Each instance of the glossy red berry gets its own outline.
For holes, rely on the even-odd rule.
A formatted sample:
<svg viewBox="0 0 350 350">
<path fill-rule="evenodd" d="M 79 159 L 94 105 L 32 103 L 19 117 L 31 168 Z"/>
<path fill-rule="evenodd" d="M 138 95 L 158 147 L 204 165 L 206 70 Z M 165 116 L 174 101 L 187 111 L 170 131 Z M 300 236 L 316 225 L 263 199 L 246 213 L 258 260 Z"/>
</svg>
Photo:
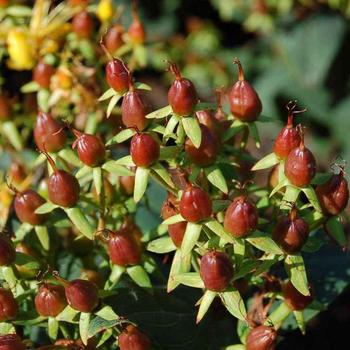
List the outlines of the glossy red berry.
<svg viewBox="0 0 350 350">
<path fill-rule="evenodd" d="M 0 338 L 0 350 L 26 350 L 26 347 L 20 338 L 20 337 L 15 334 L 8 334 L 6 335 L 1 335 Z"/>
<path fill-rule="evenodd" d="M 179 208 L 180 213 L 184 219 L 190 222 L 198 222 L 206 219 L 210 217 L 212 213 L 212 203 L 210 198 L 208 194 L 203 190 L 201 188 L 189 185 L 184 191 L 181 197 Z"/>
<path fill-rule="evenodd" d="M 185 116 L 189 115 L 193 112 L 194 108 L 198 101 L 197 93 L 195 88 L 192 82 L 187 79 L 182 77 L 180 72 L 178 68 L 175 64 L 171 63 L 169 65 L 169 70 L 175 75 L 175 79 L 170 88 L 168 92 L 168 101 L 174 113 L 181 116 Z"/>
<path fill-rule="evenodd" d="M 105 71 L 106 78 L 108 85 L 120 94 L 124 93 L 128 90 L 130 78 L 129 77 L 129 72 L 126 66 L 121 60 L 115 58 L 108 62 L 106 66 Z"/>
<path fill-rule="evenodd" d="M 136 7 L 133 2 L 132 17 L 133 17 L 132 22 L 128 30 L 128 36 L 130 41 L 134 44 L 139 45 L 144 43 L 145 41 L 146 35 L 144 26 L 141 21 L 139 17 L 138 12 Z"/>
<path fill-rule="evenodd" d="M 160 148 L 159 144 L 150 134 L 142 133 L 138 133 L 133 136 L 131 141 L 130 152 L 132 159 L 136 166 L 143 167 L 149 167 L 158 160 L 160 152 Z"/>
<path fill-rule="evenodd" d="M 3 121 L 7 120 L 10 118 L 11 114 L 11 104 L 8 98 L 4 95 L 0 95 L 0 120 Z"/>
<path fill-rule="evenodd" d="M 328 215 L 337 215 L 341 213 L 346 207 L 348 203 L 349 199 L 349 192 L 348 183 L 344 176 L 344 170 L 342 167 L 339 174 L 334 174 L 327 182 L 316 187 L 316 193 L 323 212 Z"/>
<path fill-rule="evenodd" d="M 288 118 L 287 125 L 280 131 L 275 140 L 273 151 L 279 158 L 283 159 L 287 158 L 287 157 L 292 150 L 299 146 L 301 139 L 300 134 L 297 129 L 293 126 L 293 122 L 294 114 L 304 112 L 305 110 L 295 111 L 296 105 L 295 101 L 291 101 L 287 104 L 288 114 Z"/>
<path fill-rule="evenodd" d="M 219 139 L 221 131 L 222 131 L 220 121 L 214 116 L 210 110 L 202 110 L 196 112 L 196 116 L 200 124 L 205 125 L 216 138 Z"/>
<path fill-rule="evenodd" d="M 137 243 L 134 236 L 125 230 L 121 230 L 117 232 L 111 232 L 109 236 L 108 246 L 108 250 L 111 261 L 115 264 L 120 266 L 135 265 L 139 264 L 141 260 L 141 251 L 140 247 Z"/>
<path fill-rule="evenodd" d="M 73 31 L 79 38 L 84 39 L 89 38 L 91 35 L 93 31 L 94 27 L 94 21 L 90 14 L 86 11 L 82 11 L 74 16 L 72 22 L 72 27 Z"/>
<path fill-rule="evenodd" d="M 18 310 L 18 305 L 11 291 L 4 289 L 5 288 L 0 288 L 0 322 L 2 322 L 14 319 L 16 317 Z"/>
<path fill-rule="evenodd" d="M 204 283 L 205 288 L 217 292 L 221 292 L 227 289 L 233 277 L 233 267 L 229 257 L 226 253 L 222 252 L 214 251 L 209 251 L 201 258 L 200 267 L 200 275 Z"/>
<path fill-rule="evenodd" d="M 103 143 L 99 137 L 94 135 L 82 133 L 72 128 L 74 134 L 77 138 L 73 144 L 72 148 L 77 150 L 78 156 L 81 161 L 85 164 L 91 167 L 95 167 L 102 163 L 105 158 L 105 147 Z"/>
<path fill-rule="evenodd" d="M 148 337 L 148 336 L 141 332 L 138 328 L 133 325 L 128 325 L 126 329 L 119 335 L 118 340 L 118 345 L 120 348 L 120 350 L 146 350 L 150 349 L 151 345 L 151 343 Z"/>
<path fill-rule="evenodd" d="M 217 139 L 211 131 L 204 125 L 200 125 L 201 131 L 201 143 L 199 147 L 200 148 L 196 148 L 192 141 L 188 138 L 185 143 L 185 151 L 187 156 L 191 162 L 197 165 L 202 166 L 207 166 L 212 164 L 216 159 L 219 149 L 219 145 Z"/>
<path fill-rule="evenodd" d="M 25 167 L 21 164 L 17 162 L 12 162 L 14 163 L 11 163 L 8 173 L 9 177 L 13 183 L 18 184 L 22 183 L 26 177 L 27 175 Z"/>
<path fill-rule="evenodd" d="M 286 160 L 284 168 L 285 175 L 292 184 L 298 187 L 303 187 L 309 185 L 316 173 L 316 161 L 313 154 L 309 149 L 305 147 L 303 135 L 301 135 L 301 140 L 300 145 L 292 150 L 289 154 Z"/>
<path fill-rule="evenodd" d="M 305 309 L 313 300 L 314 299 L 313 294 L 313 289 L 309 288 L 310 292 L 310 296 L 305 296 L 298 291 L 293 285 L 289 280 L 287 283 L 283 285 L 282 290 L 283 296 L 286 303 L 292 311 L 301 311 Z"/>
<path fill-rule="evenodd" d="M 225 229 L 237 238 L 243 237 L 249 234 L 253 230 L 257 227 L 258 221 L 258 213 L 255 205 L 245 196 L 240 196 L 235 198 L 228 208 L 225 215 L 224 224 Z"/>
<path fill-rule="evenodd" d="M 40 151 L 55 152 L 59 151 L 64 147 L 66 140 L 66 135 L 61 123 L 53 118 L 49 113 L 39 112 L 34 129 L 34 139 L 37 146 Z"/>
<path fill-rule="evenodd" d="M 6 234 L 2 233 L 0 233 L 0 266 L 7 266 L 11 264 L 15 261 L 16 253 L 15 254 L 15 249 L 11 240 Z"/>
<path fill-rule="evenodd" d="M 50 87 L 50 84 L 51 78 L 55 72 L 55 70 L 53 66 L 46 63 L 42 61 L 37 64 L 33 71 L 33 80 L 41 87 L 46 89 Z"/>
<path fill-rule="evenodd" d="M 110 28 L 106 34 L 104 38 L 105 45 L 107 49 L 110 53 L 113 53 L 121 47 L 124 43 L 123 37 L 124 33 L 124 27 L 118 24 L 116 24 Z"/>
<path fill-rule="evenodd" d="M 243 69 L 239 60 L 235 58 L 234 63 L 238 65 L 239 73 L 238 81 L 235 83 L 231 89 L 229 97 L 231 111 L 234 117 L 245 122 L 251 122 L 256 121 L 261 113 L 262 109 L 262 105 L 259 97 L 257 93 L 253 87 L 244 79 L 244 74 Z"/>
<path fill-rule="evenodd" d="M 42 197 L 36 192 L 32 190 L 26 190 L 22 192 L 17 192 L 14 201 L 14 208 L 17 216 L 19 220 L 23 223 L 28 223 L 33 226 L 40 225 L 46 220 L 47 216 L 43 214 L 36 214 L 35 210 L 46 202 L 44 198 Z"/>
<path fill-rule="evenodd" d="M 37 311 L 40 316 L 49 317 L 55 317 L 63 311 L 67 304 L 66 300 L 64 287 L 57 285 L 52 284 L 44 283 L 39 289 L 37 294 L 35 298 L 35 306 Z"/>
<path fill-rule="evenodd" d="M 263 325 L 258 326 L 258 327 L 251 329 L 247 336 L 246 343 L 246 350 L 274 350 L 276 345 L 277 334 L 276 330 L 272 327 L 267 326 Z"/>
<path fill-rule="evenodd" d="M 134 190 L 135 180 L 135 176 L 120 176 L 119 178 L 120 188 L 124 194 L 130 196 L 133 194 Z"/>
<path fill-rule="evenodd" d="M 293 207 L 288 217 L 283 217 L 279 220 L 272 233 L 272 237 L 276 243 L 278 243 L 286 254 L 294 254 L 298 253 L 306 242 L 308 238 L 309 234 L 309 226 L 302 218 L 298 217 L 296 208 Z"/>
<path fill-rule="evenodd" d="M 188 223 L 184 221 L 174 224 L 168 225 L 168 229 L 169 235 L 171 238 L 176 247 L 181 247 L 182 241 L 186 230 L 187 224 Z M 179 213 L 178 212 L 174 205 L 171 202 L 171 201 L 167 199 L 163 204 L 161 212 L 163 220 L 164 219 L 165 220 L 170 217 L 175 215 Z"/>
</svg>

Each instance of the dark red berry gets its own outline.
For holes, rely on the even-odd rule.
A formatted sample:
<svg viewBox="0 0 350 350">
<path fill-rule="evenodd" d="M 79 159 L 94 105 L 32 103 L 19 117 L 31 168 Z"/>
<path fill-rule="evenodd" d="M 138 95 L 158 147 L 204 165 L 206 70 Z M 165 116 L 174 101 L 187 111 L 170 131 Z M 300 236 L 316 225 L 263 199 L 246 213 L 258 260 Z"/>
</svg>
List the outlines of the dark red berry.
<svg viewBox="0 0 350 350">
<path fill-rule="evenodd" d="M 246 343 L 246 350 L 274 350 L 276 345 L 277 333 L 274 328 L 267 326 L 261 325 L 257 327 L 252 329 L 251 329 L 247 336 Z"/>
<path fill-rule="evenodd" d="M 18 310 L 18 305 L 11 291 L 4 289 L 5 288 L 0 288 L 0 322 L 2 322 L 14 319 L 16 317 Z"/>
<path fill-rule="evenodd" d="M 106 34 L 104 38 L 105 45 L 107 49 L 110 53 L 113 53 L 121 47 L 124 43 L 123 37 L 124 33 L 124 27 L 118 24 L 116 24 L 110 28 Z"/>
<path fill-rule="evenodd" d="M 130 152 L 132 159 L 136 166 L 143 167 L 149 167 L 158 160 L 160 152 L 160 148 L 159 144 L 151 135 L 144 133 L 138 133 L 133 136 L 131 141 Z"/>
<path fill-rule="evenodd" d="M 217 292 L 221 292 L 227 289 L 232 279 L 233 275 L 233 267 L 229 257 L 226 253 L 222 252 L 214 251 L 209 251 L 201 258 L 200 267 L 200 275 L 204 283 L 205 288 Z"/>
<path fill-rule="evenodd" d="M 0 95 L 0 120 L 3 121 L 7 120 L 10 118 L 11 114 L 11 104 L 8 98 L 4 95 Z"/>
<path fill-rule="evenodd" d="M 293 122 L 294 114 L 306 111 L 305 110 L 299 111 L 295 111 L 296 105 L 295 101 L 291 101 L 287 104 L 288 114 L 288 118 L 287 125 L 280 131 L 275 140 L 273 151 L 279 158 L 283 159 L 287 158 L 287 157 L 292 150 L 299 146 L 301 139 L 300 134 L 297 129 L 293 126 Z"/>
<path fill-rule="evenodd" d="M 15 261 L 16 253 L 15 254 L 15 249 L 11 240 L 6 234 L 2 233 L 0 233 L 0 266 L 7 266 L 11 264 Z"/>
<path fill-rule="evenodd" d="M 220 121 L 214 116 L 210 110 L 202 110 L 196 112 L 196 116 L 200 124 L 205 125 L 215 137 L 219 140 L 221 131 L 222 131 Z"/>
<path fill-rule="evenodd" d="M 72 129 L 74 133 L 77 138 L 72 146 L 73 149 L 77 149 L 78 156 L 81 161 L 85 164 L 91 167 L 95 167 L 102 163 L 105 158 L 105 147 L 103 143 L 99 137 L 94 135 L 81 133 L 78 130 Z"/>
<path fill-rule="evenodd" d="M 349 197 L 349 192 L 348 183 L 344 176 L 344 171 L 342 167 L 339 173 L 332 176 L 327 182 L 316 187 L 316 193 L 323 212 L 329 215 L 338 215 L 344 210 L 348 203 Z"/>
<path fill-rule="evenodd" d="M 78 37 L 83 39 L 88 38 L 90 37 L 93 31 L 94 27 L 94 21 L 90 14 L 86 11 L 82 11 L 74 16 L 72 21 L 72 25 L 73 31 Z"/>
<path fill-rule="evenodd" d="M 175 64 L 171 63 L 169 65 L 169 70 L 175 75 L 175 79 L 170 88 L 168 92 L 168 101 L 174 113 L 181 116 L 185 116 L 189 115 L 193 112 L 194 108 L 198 101 L 197 93 L 195 88 L 192 82 L 187 79 L 182 77 L 178 68 Z"/>
<path fill-rule="evenodd" d="M 301 218 L 297 216 L 297 211 L 295 207 L 293 207 L 288 217 L 283 217 L 279 220 L 272 233 L 272 237 L 276 243 L 278 243 L 284 251 L 288 254 L 294 254 L 298 253 L 306 242 L 308 238 L 309 234 L 309 227 L 307 223 Z"/>
<path fill-rule="evenodd" d="M 108 62 L 105 69 L 106 78 L 108 85 L 120 94 L 124 93 L 128 90 L 130 78 L 129 77 L 129 71 L 121 60 L 115 58 Z"/>
<path fill-rule="evenodd" d="M 215 91 L 217 107 L 216 111 L 214 115 L 215 119 L 219 121 L 223 127 L 224 131 L 231 123 L 231 121 L 227 120 L 227 116 L 222 107 L 222 97 L 223 93 L 222 89 L 218 89 Z"/>
<path fill-rule="evenodd" d="M 132 13 L 133 20 L 128 30 L 128 32 L 129 40 L 134 44 L 135 44 L 139 45 L 144 43 L 145 41 L 146 35 L 144 26 L 140 20 L 136 6 L 133 6 Z"/>
<path fill-rule="evenodd" d="M 298 291 L 289 280 L 287 283 L 283 285 L 282 290 L 283 296 L 286 303 L 289 307 L 291 309 L 294 311 L 299 311 L 303 310 L 312 302 L 314 298 L 313 295 L 313 291 L 312 287 L 309 288 L 310 292 L 310 296 L 305 296 Z"/>
<path fill-rule="evenodd" d="M 27 348 L 26 347 L 20 338 L 15 334 L 8 334 L 6 335 L 1 335 L 0 338 L 0 350 L 24 350 Z"/>
<path fill-rule="evenodd" d="M 46 317 L 55 317 L 63 311 L 67 304 L 66 300 L 64 287 L 57 285 L 52 284 L 44 283 L 39 289 L 37 294 L 35 298 L 35 306 L 37 311 L 39 315 Z"/>
<path fill-rule="evenodd" d="M 183 193 L 180 200 L 179 209 L 181 216 L 189 222 L 198 222 L 206 219 L 211 216 L 212 212 L 212 204 L 211 200 L 209 196 L 205 191 L 200 188 L 190 185 L 189 185 Z"/>
<path fill-rule="evenodd" d="M 289 154 L 286 160 L 284 168 L 285 175 L 292 184 L 299 187 L 303 187 L 309 185 L 316 173 L 316 161 L 313 154 L 309 149 L 305 147 L 303 133 L 302 133 L 301 138 L 300 145 L 292 150 Z"/>
<path fill-rule="evenodd" d="M 18 184 L 22 183 L 26 177 L 27 175 L 26 170 L 22 164 L 16 162 L 12 162 L 14 163 L 11 163 L 8 173 L 9 177 L 13 183 Z"/>
<path fill-rule="evenodd" d="M 229 98 L 231 111 L 235 118 L 239 119 L 245 122 L 252 122 L 256 120 L 259 116 L 262 110 L 262 105 L 259 97 L 255 90 L 244 78 L 244 74 L 243 69 L 239 60 L 235 58 L 234 63 L 238 65 L 239 73 L 239 80 L 235 83 L 231 89 Z"/>
<path fill-rule="evenodd" d="M 52 152 L 56 152 L 60 150 L 64 147 L 66 140 L 66 135 L 62 127 L 61 123 L 53 118 L 49 113 L 39 112 L 34 129 L 34 139 L 37 146 L 39 150 L 43 151 Z"/>
<path fill-rule="evenodd" d="M 129 196 L 133 195 L 135 182 L 135 176 L 120 176 L 119 179 L 120 184 L 120 188 L 124 194 Z"/>
<path fill-rule="evenodd" d="M 24 223 L 28 223 L 34 226 L 43 224 L 42 223 L 46 220 L 47 216 L 42 214 L 36 214 L 35 210 L 46 202 L 44 198 L 42 197 L 36 192 L 32 190 L 26 190 L 22 192 L 17 192 L 14 201 L 14 208 L 17 216 L 20 221 Z"/>
<path fill-rule="evenodd" d="M 55 72 L 55 71 L 54 67 L 42 61 L 37 64 L 33 71 L 33 79 L 40 87 L 45 88 L 49 88 L 50 84 L 51 78 Z"/>
<path fill-rule="evenodd" d="M 243 237 L 249 234 L 253 230 L 257 227 L 258 221 L 258 213 L 255 205 L 245 196 L 240 196 L 235 198 L 228 208 L 225 215 L 224 224 L 225 229 L 237 238 Z"/>
<path fill-rule="evenodd" d="M 185 150 L 186 154 L 190 161 L 197 165 L 203 166 L 207 166 L 212 164 L 215 160 L 219 151 L 219 147 L 217 139 L 209 129 L 204 125 L 200 125 L 201 131 L 201 143 L 199 148 L 196 148 L 190 139 L 188 138 L 185 143 Z"/>
<path fill-rule="evenodd" d="M 126 329 L 119 335 L 118 340 L 118 345 L 120 348 L 120 350 L 146 350 L 150 349 L 151 345 L 151 343 L 148 337 L 148 336 L 143 333 L 136 327 L 132 325 L 128 325 Z"/>
</svg>

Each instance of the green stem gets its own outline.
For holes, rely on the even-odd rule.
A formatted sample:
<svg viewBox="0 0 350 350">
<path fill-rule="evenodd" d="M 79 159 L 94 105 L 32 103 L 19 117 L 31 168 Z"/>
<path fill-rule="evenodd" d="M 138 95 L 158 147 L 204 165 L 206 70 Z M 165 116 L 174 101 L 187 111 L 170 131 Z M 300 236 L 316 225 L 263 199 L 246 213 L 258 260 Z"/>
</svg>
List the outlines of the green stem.
<svg viewBox="0 0 350 350">
<path fill-rule="evenodd" d="M 105 195 L 104 176 L 103 171 L 102 169 L 101 176 L 101 180 L 102 184 L 101 189 L 99 196 L 99 209 L 100 215 L 98 225 L 98 231 L 104 230 L 105 228 L 105 214 L 106 204 Z"/>
<path fill-rule="evenodd" d="M 286 319 L 292 311 L 291 310 L 287 305 L 287 304 L 283 302 L 279 306 L 276 310 L 272 312 L 264 324 L 266 325 L 270 325 L 272 323 L 275 329 L 277 330 L 282 324 Z"/>
</svg>

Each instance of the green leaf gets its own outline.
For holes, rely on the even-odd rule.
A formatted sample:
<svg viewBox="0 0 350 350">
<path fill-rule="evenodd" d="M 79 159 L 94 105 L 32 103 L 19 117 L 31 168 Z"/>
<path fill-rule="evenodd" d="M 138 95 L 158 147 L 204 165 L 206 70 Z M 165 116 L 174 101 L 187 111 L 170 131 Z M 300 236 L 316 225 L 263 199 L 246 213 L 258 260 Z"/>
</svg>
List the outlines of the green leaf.
<svg viewBox="0 0 350 350">
<path fill-rule="evenodd" d="M 278 254 L 283 254 L 283 252 L 275 242 L 265 233 L 258 231 L 256 231 L 247 237 L 246 240 L 251 244 L 260 250 L 261 250 L 267 253 Z"/>
<path fill-rule="evenodd" d="M 169 137 L 174 131 L 180 120 L 178 116 L 174 115 L 168 120 L 164 133 L 164 137 L 165 139 Z"/>
<path fill-rule="evenodd" d="M 305 335 L 305 321 L 303 316 L 303 312 L 301 311 L 293 311 L 293 313 L 295 317 L 297 324 L 299 328 L 303 335 L 304 333 Z"/>
<path fill-rule="evenodd" d="M 110 306 L 104 306 L 102 309 L 97 312 L 95 312 L 95 315 L 100 317 L 106 320 L 108 320 L 110 321 L 119 319 L 119 317 Z"/>
<path fill-rule="evenodd" d="M 0 335 L 16 334 L 16 331 L 14 327 L 11 323 L 0 322 Z"/>
<path fill-rule="evenodd" d="M 146 190 L 148 182 L 149 172 L 150 174 L 150 169 L 147 168 L 137 167 L 135 175 L 134 199 L 135 203 L 139 202 L 142 198 Z"/>
<path fill-rule="evenodd" d="M 159 160 L 166 160 L 168 161 L 177 157 L 177 155 L 181 152 L 181 148 L 177 146 L 168 146 L 164 147 L 161 147 L 160 149 L 160 153 Z"/>
<path fill-rule="evenodd" d="M 35 231 L 38 238 L 44 250 L 49 250 L 50 246 L 50 240 L 48 232 L 46 226 L 35 226 Z"/>
<path fill-rule="evenodd" d="M 72 323 L 76 316 L 78 315 L 79 311 L 78 311 L 74 309 L 70 306 L 68 305 L 60 314 L 56 316 L 56 320 L 61 321 Z"/>
<path fill-rule="evenodd" d="M 120 165 L 129 166 L 135 166 L 134 161 L 133 163 L 132 159 L 130 155 L 126 155 L 128 156 L 125 156 L 115 161 L 116 163 L 116 164 Z"/>
<path fill-rule="evenodd" d="M 33 226 L 27 223 L 22 223 L 19 227 L 15 232 L 16 241 L 20 241 L 23 240 L 23 239 L 27 233 L 29 233 L 33 228 Z"/>
<path fill-rule="evenodd" d="M 264 324 L 268 326 L 272 325 L 277 329 L 289 315 L 292 311 L 291 310 L 287 305 L 286 303 L 282 302 L 269 316 L 265 322 Z"/>
<path fill-rule="evenodd" d="M 50 91 L 46 89 L 40 89 L 37 94 L 37 101 L 40 108 L 43 112 L 47 112 L 49 111 L 49 107 Z"/>
<path fill-rule="evenodd" d="M 21 90 L 22 93 L 26 93 L 37 92 L 40 88 L 39 84 L 37 82 L 33 81 L 30 82 L 22 86 L 20 90 Z"/>
<path fill-rule="evenodd" d="M 204 285 L 204 284 L 199 274 L 200 273 L 192 272 L 186 272 L 188 273 L 184 273 L 177 275 L 174 276 L 174 279 L 178 282 L 184 285 L 195 288 L 205 288 Z"/>
<path fill-rule="evenodd" d="M 112 268 L 111 273 L 109 277 L 109 282 L 110 280 L 113 284 L 117 284 L 120 279 L 121 276 L 125 273 L 126 269 L 126 268 L 121 266 L 115 265 L 113 265 Z"/>
<path fill-rule="evenodd" d="M 187 224 L 185 233 L 182 242 L 181 247 L 182 257 L 189 255 L 196 244 L 199 238 L 202 229 L 202 225 L 190 222 L 187 223 Z"/>
<path fill-rule="evenodd" d="M 120 176 L 134 176 L 134 173 L 130 170 L 125 167 L 126 166 L 119 165 L 116 161 L 112 160 L 110 160 L 103 164 L 102 168 L 112 174 L 114 174 Z"/>
<path fill-rule="evenodd" d="M 168 253 L 172 251 L 176 250 L 176 246 L 174 244 L 172 240 L 169 236 L 165 236 L 167 237 L 161 237 L 152 241 L 148 243 L 147 248 L 148 251 L 160 254 Z"/>
<path fill-rule="evenodd" d="M 228 194 L 228 189 L 226 181 L 224 176 L 221 171 L 219 167 L 215 165 L 209 167 L 204 169 L 207 178 L 212 184 L 224 193 Z"/>
<path fill-rule="evenodd" d="M 151 119 L 161 119 L 166 117 L 172 113 L 172 109 L 170 105 L 164 107 L 146 115 L 146 118 Z"/>
<path fill-rule="evenodd" d="M 152 285 L 148 275 L 144 268 L 143 267 L 139 265 L 134 265 L 136 266 L 128 267 L 126 270 L 127 273 L 134 282 L 139 286 L 143 288 L 145 288 L 152 289 Z"/>
<path fill-rule="evenodd" d="M 127 140 L 136 134 L 136 131 L 133 129 L 128 128 L 121 131 L 107 142 L 107 146 L 117 143 L 121 143 Z"/>
<path fill-rule="evenodd" d="M 92 174 L 93 168 L 90 167 L 86 165 L 85 165 L 79 169 L 75 175 L 75 176 L 78 180 L 90 174 Z"/>
<path fill-rule="evenodd" d="M 175 253 L 171 267 L 168 280 L 167 289 L 168 293 L 175 289 L 179 284 L 180 283 L 176 281 L 174 277 L 179 274 L 184 273 L 189 271 L 191 266 L 191 256 L 190 254 L 182 258 L 182 254 L 181 249 L 177 249 Z"/>
<path fill-rule="evenodd" d="M 63 149 L 58 152 L 59 157 L 63 159 L 69 163 L 77 167 L 82 167 L 83 165 L 76 153 L 71 149 Z"/>
<path fill-rule="evenodd" d="M 286 188 L 285 192 L 282 199 L 280 208 L 283 209 L 290 209 L 290 203 L 294 203 L 296 202 L 301 191 L 301 189 L 297 187 L 290 185 L 289 184 Z"/>
<path fill-rule="evenodd" d="M 223 141 L 227 141 L 230 140 L 233 136 L 237 134 L 246 127 L 246 125 L 240 121 L 236 119 L 224 133 L 222 139 Z"/>
<path fill-rule="evenodd" d="M 177 224 L 175 223 L 186 221 L 181 215 L 182 214 L 177 214 L 168 218 L 162 222 L 162 225 L 168 225 Z"/>
<path fill-rule="evenodd" d="M 151 170 L 157 174 L 168 186 L 174 189 L 174 184 L 170 176 L 168 171 L 159 163 L 157 163 L 153 165 Z"/>
<path fill-rule="evenodd" d="M 11 290 L 14 294 L 15 297 L 16 295 L 16 290 L 17 279 L 14 271 L 12 266 L 2 266 L 0 268 L 2 272 L 2 276 L 9 286 Z"/>
<path fill-rule="evenodd" d="M 217 106 L 215 103 L 204 102 L 200 102 L 198 103 L 197 103 L 194 109 L 195 111 L 208 110 L 216 110 Z"/>
<path fill-rule="evenodd" d="M 147 51 L 145 46 L 141 45 L 138 45 L 134 46 L 134 57 L 136 61 L 141 67 L 145 67 L 147 63 Z"/>
<path fill-rule="evenodd" d="M 275 194 L 281 189 L 286 186 L 289 185 L 289 180 L 285 178 L 281 181 L 279 183 L 271 192 L 269 196 L 270 197 L 271 197 Z"/>
<path fill-rule="evenodd" d="M 256 147 L 259 148 L 261 147 L 261 143 L 259 134 L 258 129 L 256 125 L 256 123 L 252 122 L 253 123 L 248 123 L 248 126 L 250 134 L 254 140 L 255 142 Z"/>
<path fill-rule="evenodd" d="M 88 332 L 88 338 L 92 338 L 93 337 L 97 334 L 111 328 L 115 327 L 120 321 L 118 320 L 106 320 L 100 317 L 96 317 L 90 322 Z"/>
<path fill-rule="evenodd" d="M 111 98 L 111 97 L 116 95 L 118 93 L 112 88 L 111 88 L 107 90 L 99 97 L 98 101 L 104 101 Z"/>
<path fill-rule="evenodd" d="M 76 228 L 85 236 L 90 239 L 93 239 L 93 237 L 95 230 L 91 225 L 84 214 L 81 210 L 81 209 L 77 207 L 72 207 L 74 208 L 65 208 L 64 210 L 68 216 L 69 218 L 73 223 Z"/>
<path fill-rule="evenodd" d="M 82 312 L 80 315 L 79 325 L 79 329 L 80 337 L 84 345 L 87 345 L 88 340 L 89 336 L 88 337 L 89 330 L 89 326 L 91 315 L 90 313 L 86 313 Z"/>
<path fill-rule="evenodd" d="M 235 345 L 231 345 L 224 348 L 223 350 L 245 350 L 245 345 L 241 344 L 237 344 Z"/>
<path fill-rule="evenodd" d="M 150 87 L 148 84 L 140 82 L 135 82 L 134 85 L 137 90 L 143 90 L 152 91 L 151 85 Z"/>
<path fill-rule="evenodd" d="M 109 118 L 114 108 L 117 104 L 118 102 L 122 97 L 122 95 L 116 93 L 110 100 L 109 104 L 108 105 L 106 114 L 107 118 Z"/>
<path fill-rule="evenodd" d="M 245 254 L 245 241 L 242 239 L 237 238 L 235 243 L 234 246 L 234 250 L 235 262 L 236 268 L 239 268 L 241 264 L 243 261 Z"/>
<path fill-rule="evenodd" d="M 35 210 L 35 213 L 38 214 L 44 214 L 52 212 L 54 209 L 59 208 L 59 206 L 54 204 L 50 202 L 46 202 Z"/>
<path fill-rule="evenodd" d="M 201 131 L 198 120 L 196 118 L 192 117 L 184 117 L 180 119 L 182 120 L 181 121 L 186 134 L 196 148 L 199 148 L 201 144 L 201 140 L 202 136 Z"/>
<path fill-rule="evenodd" d="M 232 315 L 241 320 L 246 320 L 246 316 L 247 316 L 244 302 L 240 294 L 237 290 L 232 290 L 234 291 L 228 291 L 220 293 L 219 294 L 222 301 L 222 302 L 226 308 Z"/>
<path fill-rule="evenodd" d="M 101 167 L 94 167 L 93 170 L 93 178 L 94 186 L 96 190 L 97 195 L 100 195 L 102 187 L 102 180 L 103 182 L 102 175 L 102 171 Z"/>
<path fill-rule="evenodd" d="M 198 313 L 196 318 L 196 322 L 197 324 L 200 322 L 207 312 L 210 306 L 214 300 L 217 294 L 216 292 L 208 290 L 206 290 L 201 300 Z"/>
<path fill-rule="evenodd" d="M 326 227 L 329 233 L 338 243 L 339 245 L 343 247 L 347 245 L 347 241 L 343 225 L 340 223 L 338 218 L 334 216 L 327 220 L 326 225 Z"/>
<path fill-rule="evenodd" d="M 59 327 L 59 321 L 56 319 L 52 317 L 49 317 L 48 320 L 48 334 L 51 341 L 55 341 L 57 338 Z"/>
<path fill-rule="evenodd" d="M 32 270 L 39 270 L 40 266 L 39 262 L 31 256 L 30 255 L 19 252 L 16 252 L 16 257 L 15 264 L 24 268 Z"/>
<path fill-rule="evenodd" d="M 33 13 L 32 12 L 32 8 L 30 7 L 19 5 L 13 5 L 8 7 L 7 6 L 6 11 L 7 15 L 17 17 L 31 17 Z"/>
<path fill-rule="evenodd" d="M 2 132 L 4 136 L 5 137 L 9 140 L 12 146 L 18 151 L 22 150 L 23 146 L 23 144 L 21 136 L 18 131 L 16 126 L 13 121 L 7 121 L 2 123 Z"/>
<path fill-rule="evenodd" d="M 316 195 L 315 191 L 312 186 L 308 186 L 301 189 L 304 193 L 312 205 L 317 211 L 322 212 L 322 210 L 318 201 L 317 195 Z"/>
<path fill-rule="evenodd" d="M 255 171 L 269 168 L 279 163 L 279 160 L 275 153 L 271 153 L 269 154 L 260 160 L 253 166 L 252 170 Z"/>
<path fill-rule="evenodd" d="M 288 255 L 285 260 L 285 264 L 287 272 L 294 287 L 302 294 L 306 296 L 310 295 L 309 287 L 305 268 L 304 261 L 301 255 Z"/>
<path fill-rule="evenodd" d="M 229 234 L 219 222 L 214 219 L 211 219 L 207 221 L 203 224 L 207 227 L 214 233 L 225 241 L 229 243 L 235 243 L 235 239 L 233 238 L 231 234 Z"/>
</svg>

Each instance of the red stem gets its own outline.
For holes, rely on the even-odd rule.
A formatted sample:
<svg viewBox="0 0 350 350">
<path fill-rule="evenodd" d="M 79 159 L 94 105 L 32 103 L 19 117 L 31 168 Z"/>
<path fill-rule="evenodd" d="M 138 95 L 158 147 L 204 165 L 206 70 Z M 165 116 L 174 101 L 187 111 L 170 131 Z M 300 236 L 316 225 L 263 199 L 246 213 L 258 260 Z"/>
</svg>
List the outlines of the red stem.
<svg viewBox="0 0 350 350">
<path fill-rule="evenodd" d="M 244 71 L 242 66 L 240 60 L 236 57 L 233 62 L 235 64 L 238 66 L 238 79 L 239 81 L 243 81 L 245 80 L 244 77 Z"/>
</svg>

